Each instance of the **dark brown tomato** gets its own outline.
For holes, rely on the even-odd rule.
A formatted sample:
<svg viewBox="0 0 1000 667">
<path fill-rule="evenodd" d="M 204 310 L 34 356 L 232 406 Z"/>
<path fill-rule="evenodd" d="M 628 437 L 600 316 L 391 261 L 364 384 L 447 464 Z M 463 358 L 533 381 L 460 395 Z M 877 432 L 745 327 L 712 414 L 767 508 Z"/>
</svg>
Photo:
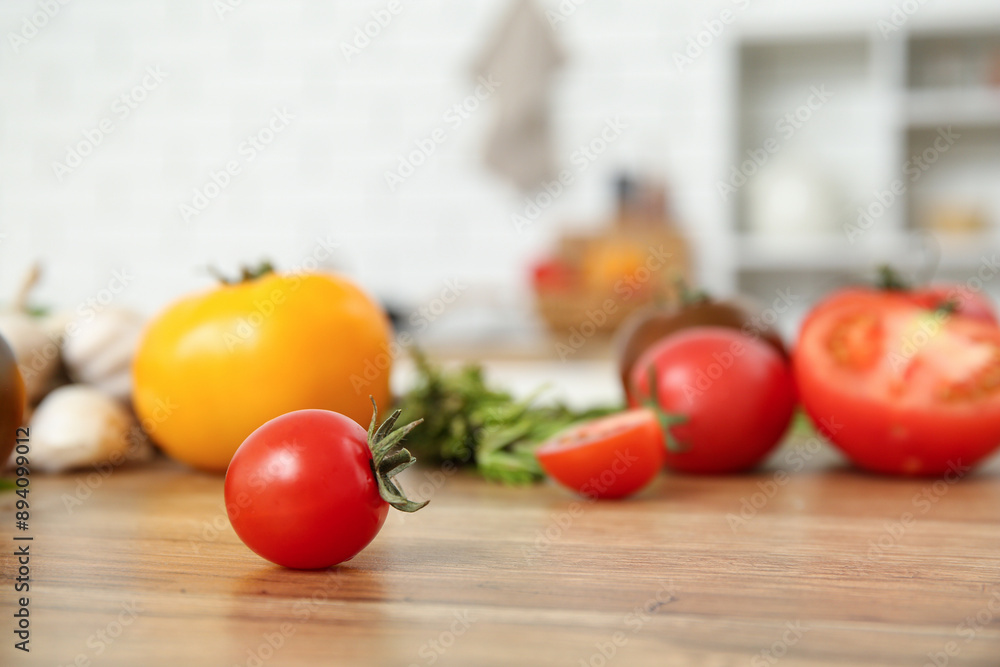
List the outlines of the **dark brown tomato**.
<svg viewBox="0 0 1000 667">
<path fill-rule="evenodd" d="M 21 426 L 25 404 L 25 395 L 24 384 L 13 353 L 6 341 L 0 335 L 0 468 L 6 462 L 14 447 L 17 435 L 17 429 Z"/>
<path fill-rule="evenodd" d="M 759 310 L 746 300 L 716 301 L 706 297 L 684 299 L 681 303 L 668 306 L 651 306 L 638 310 L 623 322 L 616 335 L 616 345 L 620 379 L 627 398 L 631 398 L 630 378 L 633 366 L 643 353 L 666 336 L 691 327 L 713 326 L 737 329 L 753 337 L 758 337 L 776 349 L 785 360 L 789 355 L 779 334 L 771 327 L 759 319 Z"/>
</svg>

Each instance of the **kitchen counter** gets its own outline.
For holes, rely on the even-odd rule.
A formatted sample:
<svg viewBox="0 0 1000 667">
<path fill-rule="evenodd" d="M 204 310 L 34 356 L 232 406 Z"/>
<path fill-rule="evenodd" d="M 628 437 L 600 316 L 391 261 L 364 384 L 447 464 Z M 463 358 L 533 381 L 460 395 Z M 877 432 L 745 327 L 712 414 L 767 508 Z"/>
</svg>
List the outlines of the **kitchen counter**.
<svg viewBox="0 0 1000 667">
<path fill-rule="evenodd" d="M 13 558 L 4 558 L 0 665 L 461 665 L 699 665 L 848 665 L 853 666 L 945 664 L 988 667 L 1000 666 L 1000 464 L 956 483 L 880 478 L 840 469 L 825 452 L 811 456 L 801 443 L 791 443 L 773 460 L 786 467 L 809 458 L 806 470 L 784 478 L 771 469 L 749 476 L 706 478 L 663 476 L 633 501 L 587 503 L 550 484 L 515 489 L 488 484 L 471 475 L 416 469 L 405 472 L 404 484 L 413 495 L 431 498 L 429 508 L 411 516 L 393 511 L 377 539 L 352 562 L 324 572 L 291 571 L 271 565 L 244 548 L 230 528 L 223 507 L 222 478 L 198 473 L 166 461 L 101 474 L 31 478 L 31 654 L 13 650 Z M 14 527 L 13 495 L 0 500 L 0 539 L 10 546 Z"/>
</svg>

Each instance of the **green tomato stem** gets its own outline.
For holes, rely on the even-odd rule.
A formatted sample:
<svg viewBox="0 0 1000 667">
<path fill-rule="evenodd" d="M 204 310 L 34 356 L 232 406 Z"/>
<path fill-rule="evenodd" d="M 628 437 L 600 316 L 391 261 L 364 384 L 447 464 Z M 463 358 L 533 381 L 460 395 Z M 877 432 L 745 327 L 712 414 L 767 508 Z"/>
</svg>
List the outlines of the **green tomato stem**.
<svg viewBox="0 0 1000 667">
<path fill-rule="evenodd" d="M 395 481 L 395 477 L 417 461 L 406 448 L 400 448 L 393 451 L 407 434 L 424 420 L 420 419 L 394 430 L 395 425 L 401 413 L 398 409 L 376 428 L 378 421 L 378 409 L 374 398 L 370 396 L 373 407 L 373 414 L 368 433 L 368 445 L 372 453 L 372 471 L 375 476 L 380 495 L 385 501 L 398 510 L 406 512 L 414 512 L 426 506 L 429 501 L 417 502 L 408 499 Z"/>
</svg>

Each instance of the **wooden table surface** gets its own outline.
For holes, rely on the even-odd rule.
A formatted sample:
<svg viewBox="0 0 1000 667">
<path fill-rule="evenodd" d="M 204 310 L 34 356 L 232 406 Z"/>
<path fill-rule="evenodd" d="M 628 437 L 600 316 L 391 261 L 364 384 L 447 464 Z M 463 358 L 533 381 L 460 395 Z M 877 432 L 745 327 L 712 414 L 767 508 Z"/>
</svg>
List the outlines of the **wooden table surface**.
<svg viewBox="0 0 1000 667">
<path fill-rule="evenodd" d="M 0 665 L 387 665 L 747 666 L 846 665 L 1000 665 L 1000 465 L 955 484 L 932 480 L 892 480 L 815 464 L 786 479 L 772 471 L 722 479 L 665 476 L 632 501 L 586 503 L 551 485 L 505 489 L 463 474 L 447 476 L 429 469 L 406 471 L 405 485 L 433 502 L 414 516 L 394 512 L 373 544 L 350 563 L 326 572 L 282 570 L 258 558 L 238 541 L 223 512 L 221 478 L 195 473 L 168 462 L 92 476 L 32 477 L 30 655 L 13 649 L 13 557 L 4 557 Z M 0 539 L 12 545 L 14 501 L 8 493 L 0 503 Z"/>
</svg>

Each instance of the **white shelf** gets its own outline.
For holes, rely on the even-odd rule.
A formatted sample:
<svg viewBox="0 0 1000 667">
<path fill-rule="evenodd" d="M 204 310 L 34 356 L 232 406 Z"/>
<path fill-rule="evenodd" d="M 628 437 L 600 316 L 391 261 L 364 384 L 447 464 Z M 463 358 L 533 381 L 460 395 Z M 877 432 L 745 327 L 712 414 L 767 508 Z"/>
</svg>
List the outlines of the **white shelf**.
<svg viewBox="0 0 1000 667">
<path fill-rule="evenodd" d="M 984 257 L 992 258 L 1000 246 L 998 235 L 990 230 L 977 233 L 959 234 L 936 234 L 935 238 L 940 245 L 942 251 L 939 266 L 940 270 L 959 270 L 963 271 L 977 267 L 982 263 Z"/>
<path fill-rule="evenodd" d="M 1000 89 L 990 88 L 973 89 L 949 88 L 913 90 L 907 96 L 905 104 L 905 115 L 907 124 L 911 127 L 931 129 L 950 125 L 1000 127 Z"/>
<path fill-rule="evenodd" d="M 994 196 L 987 184 L 1000 170 L 996 149 L 1000 135 L 1000 87 L 916 87 L 915 67 L 936 56 L 927 44 L 939 39 L 985 39 L 1000 42 L 1000 20 L 980 21 L 967 15 L 959 21 L 904 29 L 890 41 L 866 24 L 825 26 L 818 22 L 809 29 L 757 25 L 741 32 L 733 50 L 731 84 L 733 108 L 722 166 L 726 171 L 746 158 L 746 149 L 758 147 L 774 129 L 774 119 L 795 106 L 810 82 L 823 81 L 837 95 L 811 118 L 780 150 L 812 158 L 840 191 L 845 215 L 855 217 L 858 206 L 870 206 L 874 195 L 906 176 L 911 153 L 926 149 L 926 133 L 950 126 L 969 129 L 968 137 L 945 155 L 927 175 L 906 182 L 908 191 L 878 217 L 878 226 L 853 245 L 840 230 L 798 234 L 753 233 L 745 191 L 729 202 L 726 247 L 732 249 L 722 270 L 731 272 L 733 286 L 763 291 L 794 278 L 827 290 L 832 274 L 865 272 L 887 261 L 901 268 L 927 264 L 939 271 L 971 276 L 995 248 L 1000 249 L 1000 229 L 964 234 L 935 233 L 929 244 L 915 228 L 931 205 L 955 201 L 983 207 L 988 223 L 1000 224 L 1000 196 Z"/>
<path fill-rule="evenodd" d="M 845 236 L 831 233 L 820 235 L 775 235 L 746 233 L 738 236 L 737 243 L 737 261 L 741 271 L 804 270 L 836 270 L 865 264 L 864 259 L 858 249 L 850 244 Z"/>
<path fill-rule="evenodd" d="M 998 236 L 988 230 L 980 233 L 958 234 L 934 234 L 932 244 L 905 233 L 882 234 L 851 244 L 844 235 L 832 233 L 804 236 L 788 235 L 742 234 L 737 237 L 737 265 L 740 272 L 814 271 L 854 271 L 867 269 L 885 263 L 900 267 L 905 266 L 917 259 L 915 251 L 918 245 L 925 246 L 927 251 L 941 251 L 935 262 L 938 269 L 949 271 L 975 269 L 983 260 L 983 256 L 992 257 L 994 248 L 1000 248 Z"/>
</svg>

